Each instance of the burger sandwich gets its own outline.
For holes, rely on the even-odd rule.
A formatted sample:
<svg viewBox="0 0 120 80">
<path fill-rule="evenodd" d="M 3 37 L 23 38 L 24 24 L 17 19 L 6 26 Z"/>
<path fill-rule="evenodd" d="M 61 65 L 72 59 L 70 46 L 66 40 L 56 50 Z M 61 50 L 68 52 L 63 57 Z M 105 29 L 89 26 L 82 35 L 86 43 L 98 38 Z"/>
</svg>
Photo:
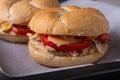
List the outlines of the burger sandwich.
<svg viewBox="0 0 120 80">
<path fill-rule="evenodd" d="M 110 41 L 109 32 L 109 24 L 107 20 L 103 14 L 98 10 L 93 8 L 82 8 L 75 6 L 65 6 L 67 7 L 53 8 L 47 8 L 37 12 L 32 18 L 29 24 L 31 30 L 35 32 L 35 34 L 28 34 L 30 40 L 29 41 L 29 45 L 28 43 L 30 55 L 39 63 L 46 66 L 57 67 L 61 67 L 78 65 L 85 64 L 93 63 L 97 61 L 103 57 L 108 49 L 108 45 L 106 44 Z"/>
<path fill-rule="evenodd" d="M 40 9 L 42 9 L 48 7 L 55 7 L 59 6 L 58 1 L 56 0 L 51 0 L 53 1 L 49 0 L 0 0 L 0 39 L 6 40 L 12 42 L 27 42 L 28 40 L 28 38 L 26 34 L 28 33 L 32 33 L 34 32 L 30 30 L 28 26 L 27 26 L 29 21 L 32 17 L 35 12 Z"/>
</svg>

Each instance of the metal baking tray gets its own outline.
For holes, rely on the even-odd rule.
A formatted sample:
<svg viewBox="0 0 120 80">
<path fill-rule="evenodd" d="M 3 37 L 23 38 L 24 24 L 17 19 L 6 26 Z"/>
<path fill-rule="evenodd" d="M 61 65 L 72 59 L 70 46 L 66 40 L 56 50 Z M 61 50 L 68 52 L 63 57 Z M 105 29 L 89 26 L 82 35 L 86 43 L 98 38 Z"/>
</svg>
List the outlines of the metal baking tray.
<svg viewBox="0 0 120 80">
<path fill-rule="evenodd" d="M 101 60 L 94 64 L 88 64 L 75 66 L 59 68 L 52 68 L 40 65 L 32 59 L 28 52 L 27 44 L 17 44 L 11 43 L 4 41 L 0 40 L 0 68 L 1 72 L 10 77 L 15 78 L 25 78 L 29 79 L 32 78 L 34 79 L 39 78 L 45 80 L 52 80 L 50 79 L 57 80 L 70 79 L 83 77 L 95 75 L 99 74 L 112 72 L 116 71 L 120 71 L 120 35 L 119 37 L 120 31 L 120 26 L 119 28 L 120 23 L 119 18 L 120 20 L 120 6 L 110 3 L 104 2 L 104 0 L 98 1 L 84 0 L 68 0 L 60 4 L 63 6 L 70 5 L 74 5 L 82 7 L 93 7 L 99 9 L 105 15 L 108 20 L 110 24 L 110 35 L 112 40 L 109 44 L 110 47 L 107 53 Z M 119 0 L 115 0 L 117 1 Z"/>
</svg>

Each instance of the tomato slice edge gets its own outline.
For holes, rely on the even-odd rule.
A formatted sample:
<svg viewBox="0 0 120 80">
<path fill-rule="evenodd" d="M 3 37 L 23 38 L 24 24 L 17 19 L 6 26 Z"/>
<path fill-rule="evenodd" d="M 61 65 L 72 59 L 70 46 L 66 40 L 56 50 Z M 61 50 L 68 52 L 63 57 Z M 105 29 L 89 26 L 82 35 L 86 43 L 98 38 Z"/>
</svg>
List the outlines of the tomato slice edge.
<svg viewBox="0 0 120 80">
<path fill-rule="evenodd" d="M 48 39 L 48 35 L 42 35 L 44 34 L 40 35 L 41 40 L 45 46 L 46 45 L 47 45 L 54 48 L 58 50 L 65 51 L 79 51 L 88 47 L 92 44 L 92 40 L 88 38 L 82 40 L 82 41 L 74 43 L 67 44 L 59 46 L 58 46 Z"/>
<path fill-rule="evenodd" d="M 104 43 L 109 43 L 107 42 L 111 41 L 109 34 L 105 33 L 106 34 L 103 34 L 97 37 L 97 39 Z"/>
<path fill-rule="evenodd" d="M 12 31 L 18 35 L 26 35 L 28 33 L 33 33 L 33 31 L 31 31 L 29 27 L 25 26 L 13 25 L 12 26 Z"/>
</svg>

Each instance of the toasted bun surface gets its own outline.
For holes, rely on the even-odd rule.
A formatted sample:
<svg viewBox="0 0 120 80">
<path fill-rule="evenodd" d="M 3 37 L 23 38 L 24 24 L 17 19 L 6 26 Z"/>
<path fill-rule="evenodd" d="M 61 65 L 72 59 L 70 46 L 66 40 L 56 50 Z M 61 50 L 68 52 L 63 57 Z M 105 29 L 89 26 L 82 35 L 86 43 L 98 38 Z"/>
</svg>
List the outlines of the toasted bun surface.
<svg viewBox="0 0 120 80">
<path fill-rule="evenodd" d="M 0 0 L 0 21 L 9 22 L 9 23 L 18 24 L 25 23 L 29 21 L 33 15 L 37 10 L 42 9 L 48 7 L 55 7 L 59 6 L 58 1 L 56 0 Z"/>
<path fill-rule="evenodd" d="M 83 56 L 76 57 L 70 56 L 65 56 L 53 55 L 56 53 L 52 52 L 48 52 L 47 53 L 46 48 L 42 47 L 39 46 L 38 48 L 38 46 L 34 44 L 30 41 L 28 47 L 29 45 L 29 50 L 30 54 L 33 58 L 34 59 L 39 63 L 43 65 L 54 67 L 60 67 L 71 66 L 85 64 L 93 63 L 97 61 L 102 58 L 105 54 L 108 48 L 108 47 L 107 43 L 105 46 L 101 46 L 103 47 L 103 51 L 100 53 L 94 53 Z"/>
<path fill-rule="evenodd" d="M 17 43 L 15 42 L 19 43 L 17 42 L 21 43 L 28 42 L 28 38 L 25 34 L 25 36 L 20 35 L 16 35 L 6 34 L 1 34 L 0 32 L 0 39 L 1 39 L 12 42 Z"/>
<path fill-rule="evenodd" d="M 66 35 L 83 36 L 94 36 L 99 35 L 105 33 L 109 33 L 109 25 L 107 20 L 103 14 L 99 11 L 93 8 L 81 8 L 74 6 L 65 6 L 67 7 L 57 8 L 48 8 L 37 12 L 32 18 L 29 24 L 30 28 L 35 32 L 39 34 L 45 34 L 62 35 Z"/>
</svg>

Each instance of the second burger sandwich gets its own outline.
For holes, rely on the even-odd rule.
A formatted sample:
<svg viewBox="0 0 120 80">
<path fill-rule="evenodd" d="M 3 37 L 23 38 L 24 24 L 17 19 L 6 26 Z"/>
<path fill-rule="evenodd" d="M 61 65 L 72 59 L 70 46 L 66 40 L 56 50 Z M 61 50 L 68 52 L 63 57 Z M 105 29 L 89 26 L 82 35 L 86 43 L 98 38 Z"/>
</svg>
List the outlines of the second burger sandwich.
<svg viewBox="0 0 120 80">
<path fill-rule="evenodd" d="M 42 9 L 48 7 L 55 7 L 59 6 L 58 0 L 0 0 L 0 39 L 1 39 L 13 42 L 27 42 L 28 40 L 28 38 L 26 34 L 28 33 L 32 33 L 32 32 L 27 25 L 28 25 L 29 20 L 31 19 L 33 15 L 37 10 Z"/>
<path fill-rule="evenodd" d="M 29 50 L 30 54 L 35 60 L 41 64 L 48 66 L 55 67 L 60 67 L 77 65 L 84 64 L 93 63 L 97 61 L 102 58 L 108 49 L 108 45 L 106 44 L 110 41 L 109 32 L 109 25 L 107 20 L 103 14 L 99 11 L 93 8 L 81 8 L 74 6 L 65 6 L 67 7 L 57 8 L 49 8 L 39 11 L 34 15 L 29 24 L 31 30 L 35 32 L 35 34 L 34 35 L 30 34 L 28 34 L 30 39 L 29 44 Z"/>
</svg>

